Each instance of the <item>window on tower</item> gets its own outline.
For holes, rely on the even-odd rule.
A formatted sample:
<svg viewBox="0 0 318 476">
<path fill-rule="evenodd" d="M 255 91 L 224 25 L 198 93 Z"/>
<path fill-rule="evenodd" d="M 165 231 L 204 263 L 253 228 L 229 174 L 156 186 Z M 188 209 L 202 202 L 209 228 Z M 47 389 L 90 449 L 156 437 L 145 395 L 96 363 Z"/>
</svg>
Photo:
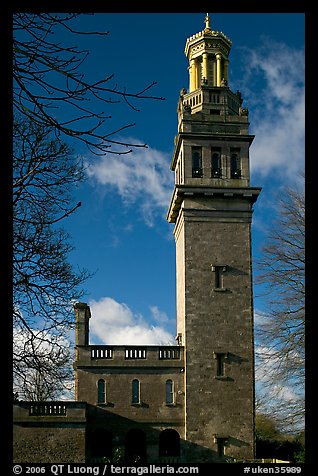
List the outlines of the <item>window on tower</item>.
<svg viewBox="0 0 318 476">
<path fill-rule="evenodd" d="M 214 353 L 214 356 L 216 360 L 216 377 L 224 377 L 225 374 L 224 369 L 224 365 L 227 355 L 226 353 L 222 352 L 217 352 L 219 353 Z"/>
<path fill-rule="evenodd" d="M 202 163 L 202 148 L 200 147 L 192 147 L 192 177 L 194 178 L 201 177 L 203 176 Z"/>
<path fill-rule="evenodd" d="M 219 377 L 224 377 L 224 368 L 225 354 L 221 353 L 217 354 L 216 355 L 216 376 Z"/>
<path fill-rule="evenodd" d="M 212 265 L 211 268 L 214 273 L 214 290 L 226 291 L 226 289 L 224 286 L 224 273 L 226 272 L 227 268 L 226 266 L 222 265 Z"/>
<path fill-rule="evenodd" d="M 239 149 L 232 149 L 231 152 L 231 178 L 240 178 L 241 176 L 241 162 L 239 153 Z"/>
<path fill-rule="evenodd" d="M 211 174 L 212 178 L 221 178 L 222 174 L 221 165 L 221 150 L 218 148 L 213 148 L 211 152 L 212 152 L 211 159 Z"/>
<path fill-rule="evenodd" d="M 224 457 L 225 453 L 225 446 L 227 445 L 228 439 L 229 438 L 223 437 L 215 437 L 215 441 L 217 445 L 218 456 L 221 458 Z"/>
</svg>

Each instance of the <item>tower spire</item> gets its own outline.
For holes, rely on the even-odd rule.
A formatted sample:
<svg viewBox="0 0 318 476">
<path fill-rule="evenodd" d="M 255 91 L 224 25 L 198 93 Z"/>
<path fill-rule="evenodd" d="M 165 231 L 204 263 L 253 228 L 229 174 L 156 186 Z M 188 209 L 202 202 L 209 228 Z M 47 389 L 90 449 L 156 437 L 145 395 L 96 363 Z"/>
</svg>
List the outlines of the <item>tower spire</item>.
<svg viewBox="0 0 318 476">
<path fill-rule="evenodd" d="M 206 13 L 205 20 L 205 30 L 210 30 L 210 18 L 208 13 Z"/>
</svg>

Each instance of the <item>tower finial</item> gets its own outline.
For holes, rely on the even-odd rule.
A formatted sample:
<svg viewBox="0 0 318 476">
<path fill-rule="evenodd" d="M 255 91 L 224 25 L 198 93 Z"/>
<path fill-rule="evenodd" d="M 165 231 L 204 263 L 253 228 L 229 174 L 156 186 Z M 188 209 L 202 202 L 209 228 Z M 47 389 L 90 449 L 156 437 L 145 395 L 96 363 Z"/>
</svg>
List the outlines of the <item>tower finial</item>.
<svg viewBox="0 0 318 476">
<path fill-rule="evenodd" d="M 210 18 L 208 13 L 206 13 L 205 21 L 205 25 L 206 25 L 205 29 L 209 29 L 210 31 Z"/>
</svg>

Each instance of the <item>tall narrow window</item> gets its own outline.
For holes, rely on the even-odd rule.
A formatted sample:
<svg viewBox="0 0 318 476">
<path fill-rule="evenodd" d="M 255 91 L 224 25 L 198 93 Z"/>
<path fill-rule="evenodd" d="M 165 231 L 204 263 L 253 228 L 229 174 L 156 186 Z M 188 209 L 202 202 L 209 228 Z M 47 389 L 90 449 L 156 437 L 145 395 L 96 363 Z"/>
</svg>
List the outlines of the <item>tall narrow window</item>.
<svg viewBox="0 0 318 476">
<path fill-rule="evenodd" d="M 202 165 L 202 148 L 200 147 L 192 147 L 192 177 L 201 177 L 203 176 Z"/>
<path fill-rule="evenodd" d="M 229 359 L 229 353 L 227 352 L 214 352 L 213 354 L 214 358 L 216 361 L 216 373 L 215 377 L 218 378 L 222 377 L 226 377 L 225 366 Z"/>
<path fill-rule="evenodd" d="M 212 270 L 214 273 L 214 290 L 221 290 L 225 291 L 224 284 L 223 275 L 227 268 L 226 266 L 212 265 Z"/>
<path fill-rule="evenodd" d="M 98 382 L 98 404 L 105 404 L 106 402 L 106 383 L 104 379 L 99 379 Z"/>
<path fill-rule="evenodd" d="M 226 354 L 224 353 L 216 353 L 215 356 L 217 365 L 216 374 L 217 377 L 222 377 L 225 375 L 224 372 L 224 364 L 226 356 Z"/>
<path fill-rule="evenodd" d="M 221 169 L 221 156 L 220 149 L 212 149 L 211 162 L 211 174 L 212 178 L 220 178 L 222 174 Z"/>
<path fill-rule="evenodd" d="M 132 382 L 132 404 L 139 404 L 140 402 L 140 383 L 138 379 L 134 379 Z"/>
<path fill-rule="evenodd" d="M 221 271 L 221 269 L 218 265 L 216 268 L 215 266 L 215 288 L 217 288 L 218 289 L 223 287 L 222 283 L 223 281 Z"/>
<path fill-rule="evenodd" d="M 173 404 L 174 402 L 174 396 L 173 381 L 170 379 L 166 381 L 166 404 Z"/>
<path fill-rule="evenodd" d="M 221 459 L 225 454 L 225 447 L 227 442 L 227 438 L 219 437 L 217 437 L 216 439 L 217 443 L 218 455 Z"/>
<path fill-rule="evenodd" d="M 233 150 L 231 153 L 231 178 L 240 178 L 241 176 L 241 165 L 240 161 L 239 150 Z"/>
</svg>

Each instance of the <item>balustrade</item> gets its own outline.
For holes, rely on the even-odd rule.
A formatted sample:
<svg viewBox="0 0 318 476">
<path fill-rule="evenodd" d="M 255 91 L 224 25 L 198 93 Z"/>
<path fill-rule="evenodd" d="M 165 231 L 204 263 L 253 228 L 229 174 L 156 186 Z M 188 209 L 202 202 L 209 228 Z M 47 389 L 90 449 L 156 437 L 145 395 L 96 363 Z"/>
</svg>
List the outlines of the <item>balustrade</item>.
<svg viewBox="0 0 318 476">
<path fill-rule="evenodd" d="M 32 404 L 30 405 L 29 414 L 31 416 L 65 416 L 66 414 L 66 404 L 65 404 L 53 402 L 51 403 L 38 403 Z"/>
</svg>

